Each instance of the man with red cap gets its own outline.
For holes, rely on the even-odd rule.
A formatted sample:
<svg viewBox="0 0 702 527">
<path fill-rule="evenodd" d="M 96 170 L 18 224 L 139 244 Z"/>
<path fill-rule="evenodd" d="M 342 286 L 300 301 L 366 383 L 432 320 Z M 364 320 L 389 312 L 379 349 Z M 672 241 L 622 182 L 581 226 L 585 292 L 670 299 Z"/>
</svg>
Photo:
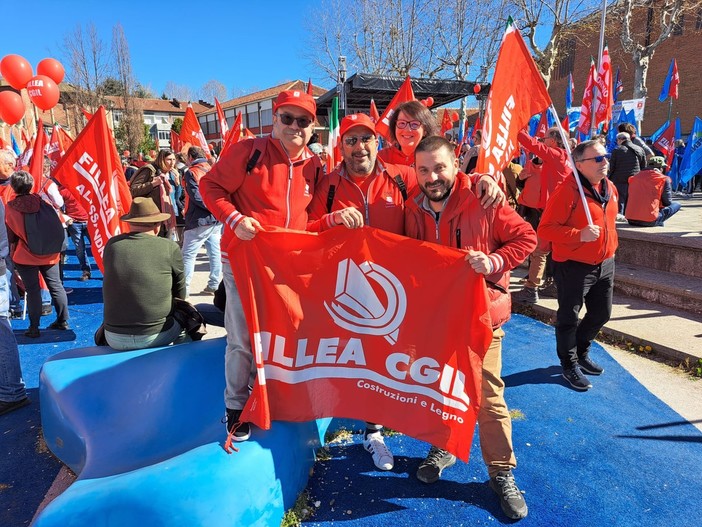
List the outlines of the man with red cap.
<svg viewBox="0 0 702 527">
<path fill-rule="evenodd" d="M 314 98 L 303 91 L 289 90 L 279 93 L 273 108 L 273 128 L 270 136 L 239 142 L 229 147 L 210 171 L 201 178 L 200 188 L 204 204 L 225 227 L 221 240 L 224 284 L 226 292 L 225 325 L 227 332 L 227 343 L 225 355 L 225 398 L 227 429 L 234 441 L 246 441 L 250 436 L 249 423 L 239 423 L 241 412 L 249 396 L 256 374 L 249 335 L 239 293 L 232 272 L 227 250 L 234 236 L 242 240 L 251 240 L 263 225 L 305 230 L 308 218 L 306 210 L 311 200 L 317 178 L 323 173 L 319 158 L 305 147 L 313 132 L 316 110 Z"/>
</svg>

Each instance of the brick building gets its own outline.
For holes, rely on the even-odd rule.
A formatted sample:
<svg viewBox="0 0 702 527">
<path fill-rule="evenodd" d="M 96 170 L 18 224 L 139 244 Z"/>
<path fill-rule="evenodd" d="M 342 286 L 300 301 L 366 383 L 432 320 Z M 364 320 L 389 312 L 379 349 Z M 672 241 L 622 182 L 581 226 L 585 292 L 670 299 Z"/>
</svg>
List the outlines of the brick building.
<svg viewBox="0 0 702 527">
<path fill-rule="evenodd" d="M 650 61 L 646 83 L 648 92 L 641 135 L 649 135 L 668 119 L 669 101 L 660 102 L 658 98 L 672 59 L 676 58 L 680 77 L 679 99 L 673 101 L 671 119 L 680 118 L 683 136 L 690 132 L 695 116 L 702 116 L 702 99 L 698 95 L 698 90 L 702 83 L 702 10 L 695 13 L 688 12 L 670 37 L 658 47 Z M 577 106 L 581 101 L 590 65 L 590 57 L 598 58 L 600 14 L 598 13 L 576 25 L 575 34 L 564 41 L 562 57 L 556 64 L 552 77 L 549 91 L 558 112 L 562 115 L 565 107 L 565 95 L 569 72 L 573 74 L 575 90 L 573 104 Z M 613 77 L 619 66 L 624 91 L 618 95 L 619 100 L 632 99 L 635 69 L 632 56 L 623 50 L 620 39 L 621 25 L 618 17 L 608 11 L 605 27 L 605 41 L 608 45 L 613 67 Z M 652 42 L 657 36 L 658 27 L 654 1 L 653 11 L 642 7 L 633 12 L 632 31 L 641 34 L 649 23 Z"/>
</svg>

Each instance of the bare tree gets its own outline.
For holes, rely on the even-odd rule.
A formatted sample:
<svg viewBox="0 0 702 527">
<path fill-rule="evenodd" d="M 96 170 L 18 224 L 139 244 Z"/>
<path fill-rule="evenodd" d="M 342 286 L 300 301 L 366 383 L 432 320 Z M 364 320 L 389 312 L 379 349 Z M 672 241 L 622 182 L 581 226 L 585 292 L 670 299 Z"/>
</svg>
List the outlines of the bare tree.
<svg viewBox="0 0 702 527">
<path fill-rule="evenodd" d="M 519 14 L 515 18 L 516 24 L 520 29 L 528 42 L 534 55 L 537 64 L 548 87 L 554 67 L 561 51 L 561 46 L 564 41 L 571 33 L 570 29 L 573 23 L 580 20 L 582 25 L 584 19 L 589 15 L 597 11 L 602 2 L 593 0 L 511 0 Z M 550 29 L 546 32 L 549 36 L 546 45 L 542 48 L 537 42 L 537 32 L 541 33 L 545 27 Z"/>
<path fill-rule="evenodd" d="M 164 91 L 165 95 L 169 98 L 174 98 L 180 101 L 191 101 L 196 99 L 192 90 L 187 86 L 178 84 L 172 81 L 168 81 L 165 86 Z"/>
<path fill-rule="evenodd" d="M 136 151 L 144 139 L 143 114 L 135 95 L 136 90 L 139 86 L 134 77 L 131 65 L 129 47 L 121 24 L 117 23 L 113 28 L 112 54 L 114 58 L 115 69 L 120 91 L 118 98 L 122 113 L 120 121 L 127 147 L 131 151 Z"/>
<path fill-rule="evenodd" d="M 198 97 L 203 100 L 214 104 L 214 99 L 217 98 L 220 102 L 227 99 L 227 90 L 225 85 L 216 80 L 213 79 L 206 82 L 199 90 Z"/>
<path fill-rule="evenodd" d="M 649 64 L 657 48 L 672 35 L 676 27 L 684 22 L 684 13 L 693 13 L 697 15 L 702 5 L 702 1 L 696 0 L 665 0 L 653 2 L 649 0 L 619 0 L 612 9 L 614 14 L 621 22 L 621 29 L 620 38 L 624 51 L 631 54 L 635 67 L 633 98 L 641 98 L 647 96 L 647 88 L 646 83 Z M 635 17 L 640 21 L 644 16 L 645 11 L 645 23 L 641 25 L 633 21 Z"/>
</svg>

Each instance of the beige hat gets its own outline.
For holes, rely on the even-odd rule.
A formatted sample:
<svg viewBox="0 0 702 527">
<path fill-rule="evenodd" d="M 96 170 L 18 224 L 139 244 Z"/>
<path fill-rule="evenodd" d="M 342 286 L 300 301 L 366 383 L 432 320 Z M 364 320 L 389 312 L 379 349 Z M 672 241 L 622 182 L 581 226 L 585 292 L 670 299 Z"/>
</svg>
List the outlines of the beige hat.
<svg viewBox="0 0 702 527">
<path fill-rule="evenodd" d="M 128 214 L 122 216 L 120 219 L 125 222 L 139 224 L 152 224 L 161 222 L 170 218 L 170 214 L 166 213 L 161 213 L 152 198 L 148 197 L 136 197 L 132 202 L 130 210 Z"/>
</svg>

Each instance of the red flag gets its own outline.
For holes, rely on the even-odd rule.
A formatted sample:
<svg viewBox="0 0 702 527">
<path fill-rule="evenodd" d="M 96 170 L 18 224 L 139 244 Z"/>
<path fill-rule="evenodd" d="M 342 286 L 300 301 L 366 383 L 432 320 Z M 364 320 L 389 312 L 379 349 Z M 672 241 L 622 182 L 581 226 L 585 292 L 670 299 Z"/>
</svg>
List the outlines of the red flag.
<svg viewBox="0 0 702 527">
<path fill-rule="evenodd" d="M 128 212 L 131 204 L 131 196 L 114 140 L 107 123 L 105 109 L 101 106 L 61 159 L 55 171 L 54 175 L 75 197 L 89 214 L 88 227 L 92 245 L 92 253 L 100 270 L 104 269 L 102 257 L 106 243 L 113 236 L 128 230 L 127 224 L 120 222 L 120 217 Z"/>
<path fill-rule="evenodd" d="M 546 137 L 546 133 L 548 129 L 548 123 L 547 110 L 541 113 L 538 125 L 536 130 L 535 137 L 543 138 Z"/>
<path fill-rule="evenodd" d="M 441 135 L 443 136 L 445 133 L 453 128 L 453 121 L 451 113 L 449 110 L 444 109 L 443 114 L 441 125 Z"/>
<path fill-rule="evenodd" d="M 60 125 L 55 125 L 52 131 L 51 139 L 50 139 L 46 148 L 46 154 L 51 163 L 52 171 L 55 169 L 60 159 L 73 142 L 70 137 Z"/>
<path fill-rule="evenodd" d="M 183 143 L 189 143 L 194 146 L 202 148 L 205 153 L 209 156 L 209 148 L 197 118 L 191 105 L 192 104 L 188 104 L 181 129 L 180 136 Z"/>
<path fill-rule="evenodd" d="M 180 136 L 176 131 L 171 129 L 170 132 L 170 140 L 171 150 L 174 152 L 180 152 L 183 148 L 183 143 Z"/>
<path fill-rule="evenodd" d="M 415 99 L 411 83 L 411 79 L 408 75 L 400 88 L 393 98 L 376 124 L 376 133 L 386 138 L 389 138 L 389 122 L 390 118 L 394 112 L 396 107 L 405 102 L 410 101 Z"/>
<path fill-rule="evenodd" d="M 307 95 L 314 96 L 313 83 L 312 85 L 311 77 L 308 81 L 307 88 L 307 92 L 306 90 Z"/>
<path fill-rule="evenodd" d="M 222 141 L 225 141 L 228 134 L 229 129 L 226 118 L 223 110 L 219 102 L 215 96 L 215 103 L 219 124 L 220 129 L 220 133 Z"/>
<path fill-rule="evenodd" d="M 482 126 L 479 114 L 476 118 L 475 125 L 474 123 L 473 131 L 480 130 L 482 130 Z"/>
<path fill-rule="evenodd" d="M 245 128 L 243 134 L 244 138 L 249 139 L 256 138 L 256 135 L 251 132 L 248 128 Z"/>
<path fill-rule="evenodd" d="M 500 48 L 491 89 L 487 101 L 482 132 L 482 143 L 479 151 L 476 170 L 477 173 L 489 173 L 496 177 L 510 161 L 517 149 L 517 134 L 529 121 L 531 117 L 547 108 L 551 103 L 542 75 L 538 70 L 528 50 L 520 33 L 514 26 L 510 17 Z"/>
<path fill-rule="evenodd" d="M 90 121 L 92 118 L 94 114 L 87 111 L 86 109 L 82 108 L 81 107 L 81 111 L 84 116 L 86 120 L 86 121 Z"/>
<path fill-rule="evenodd" d="M 614 104 L 613 99 L 613 81 L 611 63 L 607 45 L 603 51 L 601 63 L 596 82 L 597 90 L 597 95 L 595 105 L 595 120 L 597 126 L 601 123 L 609 124 L 612 119 L 612 109 Z"/>
<path fill-rule="evenodd" d="M 235 120 L 232 127 L 227 135 L 224 145 L 220 153 L 220 158 L 224 155 L 225 151 L 233 144 L 237 143 L 241 139 L 242 117 L 242 113 L 238 111 Z"/>
<path fill-rule="evenodd" d="M 577 130 L 582 134 L 588 134 L 591 126 L 591 121 L 593 101 L 593 88 L 596 82 L 596 70 L 594 61 L 591 57 L 591 64 L 586 85 L 583 96 L 580 117 Z"/>
<path fill-rule="evenodd" d="M 242 419 L 268 430 L 272 420 L 300 422 L 330 416 L 360 419 L 383 424 L 468 459 L 479 403 L 482 371 L 481 362 L 492 336 L 484 278 L 466 269 L 463 251 L 417 241 L 376 229 L 358 229 L 333 229 L 317 234 L 277 229 L 260 231 L 251 242 L 233 242 L 228 249 L 248 325 L 258 373 L 252 394 L 243 410 Z M 445 330 L 427 332 L 426 327 L 441 327 Z"/>
<path fill-rule="evenodd" d="M 371 99 L 370 106 L 370 110 L 369 114 L 372 122 L 376 123 L 380 120 L 380 116 L 375 103 L 373 99 Z"/>
<path fill-rule="evenodd" d="M 562 120 L 561 123 L 561 125 L 567 136 L 569 133 L 569 117 L 567 113 L 566 114 Z"/>
<path fill-rule="evenodd" d="M 33 147 L 33 151 L 29 167 L 29 172 L 32 176 L 34 180 L 32 191 L 32 193 L 39 193 L 42 185 L 43 175 L 44 149 L 47 143 L 46 139 L 46 135 L 43 129 L 43 123 L 40 118 L 37 123 L 37 138 Z"/>
<path fill-rule="evenodd" d="M 22 127 L 21 132 L 22 139 L 24 143 L 24 150 L 26 150 L 29 146 L 31 144 L 31 140 L 28 136 L 25 129 L 23 128 Z"/>
<path fill-rule="evenodd" d="M 674 142 L 675 140 L 675 126 L 673 122 L 669 122 L 668 126 L 652 145 L 664 154 L 668 162 L 669 167 L 675 150 Z"/>
<path fill-rule="evenodd" d="M 680 82 L 677 64 L 676 59 L 673 59 L 673 74 L 671 80 L 670 87 L 669 91 L 670 97 L 677 100 L 678 99 L 679 91 L 678 87 Z"/>
</svg>

